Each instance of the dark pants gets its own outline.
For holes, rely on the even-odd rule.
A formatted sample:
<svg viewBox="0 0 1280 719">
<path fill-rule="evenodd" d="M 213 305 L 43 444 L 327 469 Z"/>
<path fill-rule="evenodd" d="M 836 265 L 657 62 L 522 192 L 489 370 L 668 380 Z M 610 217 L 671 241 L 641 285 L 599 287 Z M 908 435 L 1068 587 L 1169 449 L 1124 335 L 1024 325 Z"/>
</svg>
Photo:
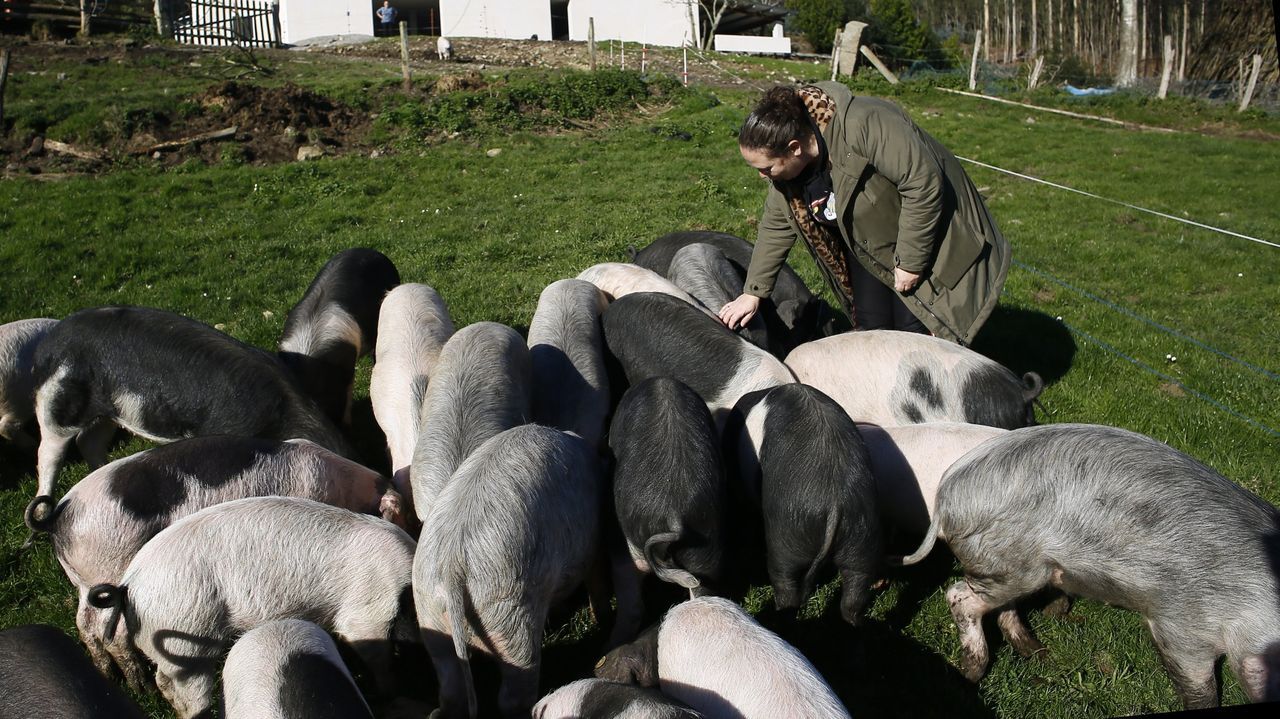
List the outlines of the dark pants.
<svg viewBox="0 0 1280 719">
<path fill-rule="evenodd" d="M 930 334 L 923 323 L 910 312 L 905 303 L 902 295 L 892 288 L 883 284 L 880 280 L 865 269 L 860 262 L 853 259 L 850 263 L 853 289 L 853 302 L 856 315 L 855 330 L 887 329 Z"/>
</svg>

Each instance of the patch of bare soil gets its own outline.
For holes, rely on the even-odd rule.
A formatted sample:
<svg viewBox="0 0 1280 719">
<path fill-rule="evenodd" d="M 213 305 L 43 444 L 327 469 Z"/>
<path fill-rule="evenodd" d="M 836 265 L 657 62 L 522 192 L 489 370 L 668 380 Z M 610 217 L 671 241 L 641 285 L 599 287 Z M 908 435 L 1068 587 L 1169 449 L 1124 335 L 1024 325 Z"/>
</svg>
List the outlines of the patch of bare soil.
<svg viewBox="0 0 1280 719">
<path fill-rule="evenodd" d="M 341 153 L 364 148 L 371 124 L 369 115 L 295 85 L 287 84 L 280 87 L 266 87 L 233 81 L 228 81 L 211 87 L 193 98 L 205 111 L 182 124 L 182 132 L 190 136 L 234 126 L 237 130 L 233 140 L 243 153 L 246 161 L 268 163 L 290 161 L 297 158 L 299 148 L 305 145 L 322 149 L 327 153 Z M 199 155 L 205 159 L 216 158 L 222 152 L 217 143 L 209 142 L 190 146 L 176 154 Z"/>
</svg>

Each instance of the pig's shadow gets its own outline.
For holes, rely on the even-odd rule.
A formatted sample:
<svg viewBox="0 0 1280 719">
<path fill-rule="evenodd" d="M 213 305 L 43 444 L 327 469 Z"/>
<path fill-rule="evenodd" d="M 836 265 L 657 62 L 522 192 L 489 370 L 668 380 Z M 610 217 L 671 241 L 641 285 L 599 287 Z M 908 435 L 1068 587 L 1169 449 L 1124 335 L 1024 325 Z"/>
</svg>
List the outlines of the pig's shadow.
<svg viewBox="0 0 1280 719">
<path fill-rule="evenodd" d="M 365 466 L 389 477 L 391 473 L 390 462 L 385 435 L 378 424 L 372 408 L 371 398 L 367 396 L 353 400 L 351 412 L 353 425 L 345 433 L 353 446 L 357 455 L 355 459 Z"/>
<path fill-rule="evenodd" d="M 973 342 L 972 349 L 1000 363 L 1020 376 L 1029 370 L 1038 373 L 1047 385 L 1059 380 L 1070 370 L 1077 348 L 1072 334 L 1062 322 L 1041 312 L 998 305 Z"/>
<path fill-rule="evenodd" d="M 762 623 L 804 654 L 827 681 L 845 706 L 856 709 L 855 715 L 862 717 L 995 717 L 994 712 L 984 704 L 977 686 L 967 680 L 943 657 L 883 621 L 869 620 L 860 627 L 852 627 L 840 617 L 838 602 L 832 602 L 827 611 L 817 619 L 799 621 L 778 615 L 760 617 Z"/>
<path fill-rule="evenodd" d="M 28 451 L 19 448 L 0 438 L 0 489 L 8 490 L 18 488 L 24 478 L 36 476 L 36 456 L 34 450 Z"/>
</svg>

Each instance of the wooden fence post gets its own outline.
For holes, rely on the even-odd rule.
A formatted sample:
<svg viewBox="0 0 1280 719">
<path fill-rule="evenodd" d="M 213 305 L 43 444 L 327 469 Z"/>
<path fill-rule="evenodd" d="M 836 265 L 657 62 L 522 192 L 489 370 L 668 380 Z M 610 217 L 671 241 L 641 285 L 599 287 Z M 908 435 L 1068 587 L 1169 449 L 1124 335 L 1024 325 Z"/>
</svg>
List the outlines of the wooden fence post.
<svg viewBox="0 0 1280 719">
<path fill-rule="evenodd" d="M 838 56 L 840 49 L 840 45 L 842 30 L 837 28 L 834 36 L 831 57 L 831 81 L 835 81 L 837 76 L 838 66 Z"/>
<path fill-rule="evenodd" d="M 80 0 L 79 4 L 80 8 L 80 29 L 79 34 L 84 37 L 88 37 L 90 33 L 91 18 L 89 6 L 89 0 Z"/>
<path fill-rule="evenodd" d="M 590 70 L 594 72 L 597 68 L 596 47 L 594 28 L 594 17 L 589 17 L 588 24 L 588 42 Z"/>
<path fill-rule="evenodd" d="M 403 89 L 407 92 L 411 90 L 411 81 L 409 65 L 408 43 L 407 38 L 407 21 L 399 21 L 401 59 L 403 82 Z"/>
<path fill-rule="evenodd" d="M 281 47 L 285 44 L 283 39 L 282 26 L 280 16 L 280 4 L 277 2 L 272 5 L 272 21 L 274 32 L 274 41 L 273 45 L 276 47 Z"/>
<path fill-rule="evenodd" d="M 1174 53 L 1173 37 L 1170 35 L 1165 35 L 1163 48 L 1161 84 L 1157 95 L 1158 99 L 1165 99 L 1166 97 L 1173 67 Z"/>
<path fill-rule="evenodd" d="M 895 85 L 899 84 L 899 79 L 882 62 L 871 50 L 868 46 L 862 45 L 859 50 L 891 84 Z"/>
<path fill-rule="evenodd" d="M 969 90 L 973 92 L 976 88 L 976 74 L 979 50 L 982 44 L 983 34 L 979 29 L 976 33 L 971 63 L 969 78 Z"/>
<path fill-rule="evenodd" d="M 1248 107 L 1253 93 L 1255 89 L 1261 66 L 1262 59 L 1260 54 L 1253 54 L 1252 70 L 1249 79 L 1241 100 L 1238 111 L 1242 112 Z"/>
</svg>

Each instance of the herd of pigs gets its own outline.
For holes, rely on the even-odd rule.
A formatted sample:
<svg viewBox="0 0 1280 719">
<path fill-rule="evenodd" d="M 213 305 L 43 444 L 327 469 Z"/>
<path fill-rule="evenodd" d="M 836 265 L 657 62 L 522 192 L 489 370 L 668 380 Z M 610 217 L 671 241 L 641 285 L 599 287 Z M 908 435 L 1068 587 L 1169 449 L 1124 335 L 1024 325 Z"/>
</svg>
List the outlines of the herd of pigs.
<svg viewBox="0 0 1280 719">
<path fill-rule="evenodd" d="M 752 246 L 731 234 L 681 231 L 658 239 L 623 263 L 600 264 L 544 288 L 526 335 L 490 321 L 455 329 L 443 297 L 426 284 L 403 284 L 394 263 L 374 249 L 348 249 L 329 260 L 288 316 L 277 353 L 256 349 L 198 321 L 158 309 L 114 306 L 83 309 L 61 320 L 18 320 L 0 327 L 0 436 L 35 453 L 39 487 L 24 516 L 35 537 L 45 536 L 80 597 L 76 623 L 89 658 L 59 631 L 35 625 L 0 631 L 0 682 L 23 696 L 21 716 L 141 716 L 110 676 L 140 691 L 153 684 L 181 717 L 356 717 L 395 703 L 397 669 L 417 655 L 424 681 L 435 667 L 439 716 L 632 717 L 846 717 L 846 709 L 807 659 L 729 600 L 766 575 L 778 610 L 796 610 L 829 576 L 841 577 L 840 613 L 856 627 L 885 568 L 920 561 L 942 539 L 965 570 L 946 595 L 962 646 L 961 673 L 977 682 L 990 662 L 982 618 L 994 611 L 1008 644 L 1025 657 L 1044 649 L 1019 615 L 1019 600 L 1042 590 L 1092 598 L 1142 613 L 1168 674 L 1187 708 L 1219 703 L 1215 664 L 1222 655 L 1252 701 L 1280 700 L 1280 524 L 1276 508 L 1181 452 L 1134 432 L 1084 423 L 1034 426 L 1039 376 L 1018 376 L 972 350 L 924 335 L 889 331 L 831 333 L 831 310 L 787 267 L 759 315 L 735 334 L 713 314 L 739 293 Z M 587 678 L 538 697 L 543 632 L 550 610 L 585 587 L 594 616 L 609 633 L 608 652 Z M 386 438 L 391 478 L 355 463 L 348 440 L 356 362 L 372 352 L 371 408 Z M 73 443 L 93 471 L 58 500 L 53 494 Z M 673 584 L 689 597 L 664 612 L 642 601 L 645 579 Z M 161 444 L 107 464 L 117 427 Z M 497 689 L 477 694 L 472 655 L 497 666 Z M 906 556 L 887 555 L 890 537 L 918 550 Z"/>
</svg>

